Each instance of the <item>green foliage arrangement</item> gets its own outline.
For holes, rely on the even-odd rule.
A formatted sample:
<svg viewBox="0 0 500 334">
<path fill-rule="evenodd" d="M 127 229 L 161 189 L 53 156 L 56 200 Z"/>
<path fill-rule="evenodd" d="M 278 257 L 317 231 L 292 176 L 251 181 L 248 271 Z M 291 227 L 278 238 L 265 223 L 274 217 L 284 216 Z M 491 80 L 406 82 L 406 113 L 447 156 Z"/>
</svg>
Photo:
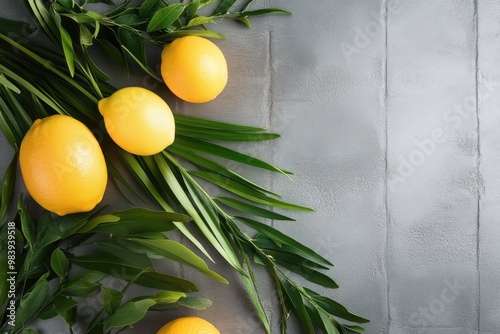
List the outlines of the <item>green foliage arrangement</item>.
<svg viewBox="0 0 500 334">
<path fill-rule="evenodd" d="M 0 202 L 0 332 L 37 333 L 28 327 L 33 320 L 62 316 L 72 334 L 79 304 L 76 298 L 101 294 L 102 308 L 85 327 L 88 334 L 116 333 L 129 328 L 149 311 L 164 311 L 179 307 L 202 309 L 210 306 L 210 300 L 189 295 L 199 289 L 193 282 L 155 270 L 152 259 L 168 259 L 194 268 L 211 279 L 226 283 L 225 279 L 210 269 L 206 262 L 187 247 L 168 238 L 168 231 L 179 230 L 208 260 L 213 258 L 204 246 L 207 242 L 239 273 L 262 324 L 262 332 L 271 333 L 271 326 L 263 306 L 253 267 L 264 265 L 276 287 L 282 318 L 280 322 L 281 333 L 287 333 L 287 318 L 292 311 L 306 333 L 331 333 L 365 332 L 359 324 L 369 321 L 353 314 L 337 302 L 295 282 L 292 276 L 299 275 L 314 284 L 331 289 L 339 287 L 324 271 L 333 265 L 323 256 L 265 223 L 263 219 L 293 221 L 290 217 L 274 212 L 272 208 L 307 211 L 311 209 L 285 201 L 277 194 L 259 185 L 221 163 L 220 158 L 286 175 L 290 173 L 255 157 L 224 146 L 223 142 L 257 142 L 277 139 L 279 135 L 260 128 L 180 115 L 175 115 L 177 133 L 175 144 L 155 156 L 139 157 L 123 151 L 104 134 L 101 142 L 111 180 L 117 188 L 135 193 L 157 203 L 162 210 L 152 210 L 135 206 L 123 211 L 107 212 L 105 206 L 92 212 L 59 217 L 49 212 L 34 216 L 28 212 L 24 198 L 13 199 L 18 154 L 13 157 L 2 184 Z M 0 126 L 16 153 L 25 134 L 35 119 L 59 113 L 69 115 L 83 122 L 91 129 L 99 129 L 102 121 L 96 106 L 98 100 L 117 90 L 108 83 L 109 76 L 95 62 L 89 48 L 100 48 L 128 74 L 136 66 L 156 80 L 162 81 L 148 63 L 145 50 L 149 43 L 161 45 L 181 36 L 194 35 L 212 38 L 225 38 L 221 33 L 208 29 L 218 19 L 235 19 L 249 26 L 251 17 L 268 14 L 290 14 L 284 10 L 276 8 L 251 9 L 252 0 L 238 3 L 234 0 L 195 0 L 175 2 L 160 0 L 144 0 L 135 5 L 126 0 L 118 4 L 110 0 L 24 0 L 39 27 L 30 27 L 24 22 L 0 19 Z M 41 29 L 56 48 L 48 49 L 21 38 L 32 29 Z M 159 290 L 156 294 L 141 296 L 124 301 L 124 295 L 132 284 Z M 224 189 L 229 196 L 213 197 L 202 184 L 209 183 Z M 121 291 L 107 286 L 106 280 L 110 276 L 127 282 Z M 8 217 L 8 210 L 15 201 L 18 207 L 16 217 Z M 14 328 L 9 323 L 12 306 L 16 315 Z M 198 239 L 190 232 L 197 228 L 204 238 Z M 88 8 L 99 4 L 105 10 L 97 12 Z M 13 284 L 17 293 L 14 297 L 8 295 Z M 8 281 L 10 273 L 15 273 L 14 281 Z M 189 167 L 180 161 L 189 161 Z"/>
</svg>

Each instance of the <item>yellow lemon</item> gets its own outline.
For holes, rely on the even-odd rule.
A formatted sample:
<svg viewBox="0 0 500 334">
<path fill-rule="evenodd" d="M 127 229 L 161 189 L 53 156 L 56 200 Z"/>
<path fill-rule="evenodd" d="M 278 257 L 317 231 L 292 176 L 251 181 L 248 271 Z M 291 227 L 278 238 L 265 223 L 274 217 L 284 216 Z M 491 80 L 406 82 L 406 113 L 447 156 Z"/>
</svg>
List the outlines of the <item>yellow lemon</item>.
<svg viewBox="0 0 500 334">
<path fill-rule="evenodd" d="M 90 211 L 101 201 L 105 191 L 107 182 L 107 172 L 105 160 L 101 149 L 96 139 L 90 130 L 81 122 L 71 117 L 62 115 L 54 115 L 46 118 L 36 120 L 26 134 L 22 141 L 19 154 L 20 168 L 24 182 L 29 193 L 37 203 L 47 210 L 54 212 L 60 216 L 72 213 Z"/>
<path fill-rule="evenodd" d="M 198 317 L 190 316 L 188 317 L 182 317 L 174 320 L 168 323 L 158 330 L 156 334 L 220 334 L 219 330 L 216 329 L 210 322 Z"/>
<path fill-rule="evenodd" d="M 228 72 L 226 60 L 221 50 L 212 42 L 207 39 L 196 36 L 188 36 L 176 39 L 172 42 L 164 47 L 161 56 L 161 73 L 165 83 L 174 94 L 185 101 L 195 103 L 202 103 L 210 101 L 217 97 L 221 93 L 225 87 L 228 79 Z"/>
<path fill-rule="evenodd" d="M 104 119 L 106 129 L 115 143 L 125 150 L 136 155 L 147 156 L 155 154 L 160 152 L 173 143 L 175 136 L 175 124 L 174 117 L 170 108 L 166 102 L 158 95 L 147 89 L 139 87 L 126 87 L 118 90 L 107 98 L 101 99 L 98 103 L 99 110 Z"/>
</svg>

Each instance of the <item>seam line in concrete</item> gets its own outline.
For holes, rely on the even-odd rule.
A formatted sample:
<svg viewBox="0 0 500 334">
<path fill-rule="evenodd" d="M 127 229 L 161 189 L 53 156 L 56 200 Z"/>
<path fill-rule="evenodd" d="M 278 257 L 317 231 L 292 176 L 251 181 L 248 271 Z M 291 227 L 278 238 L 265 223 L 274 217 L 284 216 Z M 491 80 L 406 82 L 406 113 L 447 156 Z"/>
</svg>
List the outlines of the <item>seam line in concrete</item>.
<svg viewBox="0 0 500 334">
<path fill-rule="evenodd" d="M 475 39 L 475 48 L 476 84 L 476 119 L 477 141 L 476 181 L 477 183 L 477 219 L 476 242 L 476 251 L 477 289 L 477 327 L 479 333 L 481 330 L 481 316 L 480 312 L 481 308 L 481 283 L 480 260 L 480 230 L 481 226 L 480 222 L 481 214 L 481 169 L 481 146 L 480 123 L 480 83 L 479 60 L 479 21 L 478 0 L 474 0 Z"/>
<path fill-rule="evenodd" d="M 385 253 L 385 261 L 386 279 L 387 285 L 386 284 L 387 321 L 387 331 L 390 332 L 392 319 L 391 316 L 390 295 L 390 291 L 389 250 L 390 252 L 389 246 L 391 229 L 390 227 L 391 223 L 390 220 L 389 205 L 388 201 L 389 197 L 388 191 L 389 169 L 389 154 L 388 156 L 389 142 L 388 117 L 388 108 L 387 104 L 388 96 L 388 1 L 384 0 L 383 4 L 385 27 L 385 33 L 384 48 L 385 52 L 384 67 L 384 88 L 383 107 L 385 115 L 385 175 L 384 196 L 386 220 Z"/>
</svg>

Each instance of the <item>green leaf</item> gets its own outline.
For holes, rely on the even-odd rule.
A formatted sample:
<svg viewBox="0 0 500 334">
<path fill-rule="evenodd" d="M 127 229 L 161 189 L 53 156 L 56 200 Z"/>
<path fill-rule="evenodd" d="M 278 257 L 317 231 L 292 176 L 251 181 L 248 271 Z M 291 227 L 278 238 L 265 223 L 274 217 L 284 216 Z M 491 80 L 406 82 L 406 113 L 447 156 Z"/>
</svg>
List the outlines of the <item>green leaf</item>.
<svg viewBox="0 0 500 334">
<path fill-rule="evenodd" d="M 304 288 L 305 293 L 309 295 L 316 304 L 327 312 L 332 315 L 352 322 L 359 323 L 365 323 L 369 322 L 369 320 L 351 313 L 344 306 L 337 302 L 327 297 L 322 296 L 315 292 L 309 289 Z"/>
<path fill-rule="evenodd" d="M 289 303 L 294 313 L 302 327 L 307 334 L 315 334 L 314 328 L 310 317 L 306 310 L 300 289 L 300 287 L 293 285 L 287 280 L 283 279 L 281 282 L 281 287 L 284 291 L 284 293 L 288 298 Z"/>
<path fill-rule="evenodd" d="M 64 253 L 61 249 L 57 248 L 56 248 L 52 254 L 51 259 L 51 266 L 54 271 L 58 276 L 62 278 L 62 277 L 66 276 L 69 270 L 69 261 Z"/>
<path fill-rule="evenodd" d="M 2 74 L 0 72 L 0 84 L 4 86 L 9 89 L 18 94 L 21 93 L 20 89 L 16 86 L 10 81 Z"/>
<path fill-rule="evenodd" d="M 54 222 L 49 212 L 45 211 L 40 217 L 38 221 L 37 228 L 37 234 L 36 243 L 38 248 L 42 248 L 48 245 L 61 239 L 61 233 L 58 226 Z"/>
<path fill-rule="evenodd" d="M 137 301 L 130 301 L 121 306 L 105 323 L 105 331 L 106 331 L 112 328 L 128 326 L 134 324 L 143 318 L 150 307 L 154 305 L 157 302 L 153 299 L 145 299 Z"/>
<path fill-rule="evenodd" d="M 174 3 L 157 11 L 153 16 L 150 21 L 147 27 L 147 31 L 148 33 L 168 28 L 171 25 L 180 17 L 184 10 L 184 6 L 179 3 Z"/>
<path fill-rule="evenodd" d="M 73 77 L 75 73 L 75 52 L 73 48 L 73 44 L 71 36 L 69 33 L 62 25 L 60 16 L 54 12 L 53 14 L 53 18 L 59 30 L 60 34 L 60 38 L 63 51 L 70 74 Z"/>
<path fill-rule="evenodd" d="M 99 271 L 127 281 L 133 280 L 139 273 L 140 275 L 134 283 L 144 286 L 164 290 L 177 290 L 186 292 L 197 291 L 196 287 L 192 282 L 173 276 L 153 271 L 152 267 L 148 272 L 143 272 L 146 268 L 131 264 L 116 256 L 102 252 L 84 256 L 74 257 L 70 257 L 71 262 L 83 268 Z"/>
<path fill-rule="evenodd" d="M 186 294 L 182 292 L 176 291 L 162 291 L 153 296 L 153 298 L 156 302 L 157 303 L 170 303 L 168 304 L 176 303 L 179 299 L 187 297 L 186 296 Z"/>
<path fill-rule="evenodd" d="M 179 30 L 167 33 L 160 36 L 155 37 L 153 41 L 172 40 L 178 38 L 189 36 L 197 36 L 206 38 L 225 39 L 227 38 L 225 36 L 217 32 L 209 30 L 184 29 L 183 30 Z"/>
<path fill-rule="evenodd" d="M 19 155 L 15 154 L 6 171 L 4 177 L 1 188 L 0 197 L 0 223 L 3 222 L 8 210 L 13 197 L 16 179 L 17 167 L 17 161 Z"/>
<path fill-rule="evenodd" d="M 74 4 L 73 0 L 57 0 L 57 4 L 58 3 L 66 9 L 70 10 L 71 9 L 72 9 Z"/>
<path fill-rule="evenodd" d="M 57 314 L 63 318 L 68 327 L 72 327 L 75 323 L 76 309 L 78 302 L 70 298 L 69 298 L 59 296 L 55 299 L 54 303 Z"/>
<path fill-rule="evenodd" d="M 257 216 L 270 219 L 276 220 L 295 221 L 295 220 L 291 218 L 269 210 L 232 198 L 228 197 L 217 197 L 216 200 L 234 209 Z"/>
<path fill-rule="evenodd" d="M 23 197 L 21 194 L 18 204 L 18 212 L 20 217 L 21 225 L 22 232 L 30 248 L 33 248 L 36 237 L 36 227 L 31 218 L 25 206 Z"/>
<path fill-rule="evenodd" d="M 211 306 L 212 302 L 208 299 L 199 297 L 187 297 L 179 299 L 177 303 L 181 306 L 197 310 L 204 310 Z"/>
<path fill-rule="evenodd" d="M 102 216 L 97 217 L 88 222 L 79 232 L 106 233 L 123 235 L 127 235 L 139 233 L 160 232 L 171 231 L 177 228 L 173 222 L 186 222 L 192 219 L 185 215 L 173 212 L 157 211 L 141 208 L 134 208 L 123 211 L 118 211 Z"/>
<path fill-rule="evenodd" d="M 248 218 L 242 217 L 234 217 L 238 220 L 244 223 L 255 230 L 264 235 L 270 239 L 274 242 L 280 244 L 284 244 L 291 247 L 297 255 L 298 254 L 306 259 L 309 259 L 323 265 L 332 266 L 333 264 L 322 256 L 317 253 L 308 247 L 304 245 L 274 228 L 270 226 L 254 220 Z"/>
<path fill-rule="evenodd" d="M 207 129 L 199 129 L 188 126 L 184 126 L 180 124 L 176 126 L 176 134 L 182 135 L 188 137 L 203 139 L 211 141 L 224 141 L 247 142 L 254 142 L 271 140 L 276 139 L 280 137 L 280 135 L 273 133 L 235 132 L 227 130 Z"/>
<path fill-rule="evenodd" d="M 246 186 L 240 184 L 226 177 L 208 172 L 196 171 L 189 172 L 193 175 L 201 178 L 246 199 L 260 204 L 267 205 L 290 210 L 306 211 L 310 212 L 314 210 L 309 208 L 286 202 L 268 196 L 260 192 Z"/>
<path fill-rule="evenodd" d="M 97 42 L 101 45 L 105 52 L 109 55 L 113 62 L 117 64 L 123 68 L 125 71 L 127 75 L 129 70 L 124 54 L 120 50 L 120 49 L 114 45 L 114 44 L 109 41 L 105 39 L 97 39 Z"/>
<path fill-rule="evenodd" d="M 201 1 L 199 0 L 193 0 L 186 5 L 185 16 L 186 14 L 186 22 L 188 23 L 194 18 L 198 11 L 200 7 Z"/>
<path fill-rule="evenodd" d="M 132 241 L 148 246 L 150 248 L 160 255 L 191 267 L 210 277 L 226 284 L 230 283 L 217 273 L 209 269 L 205 261 L 204 261 L 187 247 L 175 241 L 169 240 L 150 240 L 132 239 Z"/>
<path fill-rule="evenodd" d="M 226 131 L 237 132 L 260 132 L 266 130 L 263 128 L 224 122 L 217 121 L 201 118 L 186 115 L 174 114 L 176 125 L 183 125 L 192 128 L 214 129 Z"/>
<path fill-rule="evenodd" d="M 93 44 L 93 40 L 94 36 L 92 32 L 85 26 L 84 25 L 80 25 L 80 44 L 84 46 L 90 46 Z"/>
<path fill-rule="evenodd" d="M 144 19 L 149 19 L 156 11 L 159 7 L 160 1 L 158 0 L 144 0 L 142 4 L 140 5 L 139 10 L 139 16 Z"/>
<path fill-rule="evenodd" d="M 76 281 L 70 283 L 64 287 L 63 286 L 62 293 L 66 296 L 85 297 L 93 294 L 98 291 L 101 286 L 100 284 L 81 281 Z"/>
<path fill-rule="evenodd" d="M 282 261 L 277 261 L 280 265 L 297 274 L 301 276 L 311 282 L 322 286 L 328 288 L 335 289 L 339 288 L 336 282 L 330 277 L 299 262 L 290 262 L 280 260 Z"/>
<path fill-rule="evenodd" d="M 111 0 L 86 0 L 86 2 L 91 3 L 103 3 L 109 5 L 115 5 L 113 1 Z M 127 3 L 128 3 L 128 1 L 124 1 Z"/>
<path fill-rule="evenodd" d="M 114 21 L 115 23 L 119 25 L 136 26 L 140 24 L 144 23 L 144 21 L 141 17 L 136 14 L 128 14 L 124 15 L 121 15 L 117 17 Z"/>
<path fill-rule="evenodd" d="M 168 211 L 172 211 L 170 206 L 165 199 L 159 192 L 158 185 L 152 182 L 148 175 L 144 169 L 139 162 L 138 158 L 124 151 L 118 151 L 121 157 L 130 169 L 136 178 L 144 187 L 144 188 L 152 197 L 163 209 Z M 182 223 L 176 223 L 175 223 L 181 232 L 200 250 L 210 259 L 211 259 L 210 255 L 204 247 L 191 233 Z"/>
<path fill-rule="evenodd" d="M 60 13 L 60 16 L 63 16 L 69 18 L 79 24 L 93 23 L 96 22 L 96 18 L 92 16 L 87 13 Z"/>
<path fill-rule="evenodd" d="M 293 15 L 288 11 L 277 8 L 264 8 L 266 9 L 261 9 L 241 12 L 241 16 L 244 17 L 253 16 L 257 16 L 269 14 L 276 14 L 289 15 Z"/>
<path fill-rule="evenodd" d="M 70 214 L 63 216 L 58 216 L 53 219 L 54 224 L 59 227 L 60 234 L 63 239 L 67 238 L 73 235 L 85 225 L 90 217 L 92 213 L 73 213 L 75 214 Z"/>
<path fill-rule="evenodd" d="M 274 196 L 279 197 L 279 194 L 271 191 L 247 179 L 224 166 L 210 159 L 204 157 L 200 155 L 192 153 L 190 150 L 183 148 L 168 146 L 167 151 L 172 153 L 194 164 L 199 167 L 222 175 L 228 178 L 233 181 L 257 191 L 269 194 Z"/>
<path fill-rule="evenodd" d="M 202 25 L 209 23 L 215 23 L 214 21 L 214 17 L 212 16 L 198 16 L 191 19 L 187 25 L 187 27 L 191 27 L 195 26 Z"/>
<path fill-rule="evenodd" d="M 162 79 L 149 67 L 145 61 L 137 57 L 137 55 L 132 52 L 127 48 L 124 46 L 122 46 L 123 50 L 143 69 L 146 73 L 159 82 L 162 82 Z"/>
<path fill-rule="evenodd" d="M 41 309 L 44 304 L 45 303 L 49 293 L 49 285 L 46 279 L 47 275 L 43 275 L 34 285 L 30 292 L 24 295 L 16 312 L 16 327 L 22 327 L 32 320 Z"/>
<path fill-rule="evenodd" d="M 70 279 L 69 283 L 82 282 L 92 283 L 96 283 L 100 281 L 106 277 L 107 275 L 97 271 L 85 271 L 83 272 L 78 274 L 74 276 Z"/>
<path fill-rule="evenodd" d="M 223 257 L 236 269 L 242 273 L 242 269 L 239 260 L 233 249 L 227 243 L 223 238 L 217 237 L 220 235 L 220 231 L 216 228 L 209 229 L 210 225 L 214 226 L 219 223 L 215 222 L 207 221 L 206 218 L 211 218 L 206 216 L 204 221 L 193 204 L 177 178 L 168 164 L 161 156 L 156 155 L 154 159 L 164 179 L 167 183 L 179 202 L 189 215 L 191 216 L 198 227 L 205 236 Z"/>
<path fill-rule="evenodd" d="M 8 237 L 7 234 L 7 223 L 0 229 L 0 283 L 0 305 L 6 305 L 8 294 L 9 286 L 7 273 L 9 272 L 8 259 L 8 246 L 6 242 Z"/>
<path fill-rule="evenodd" d="M 178 135 L 172 146 L 177 146 L 190 149 L 196 152 L 200 152 L 220 157 L 256 167 L 284 174 L 291 174 L 291 173 L 280 169 L 261 160 L 253 157 L 228 148 L 203 140 Z"/>
<path fill-rule="evenodd" d="M 248 18 L 249 17 L 243 16 L 245 17 L 238 17 L 237 20 L 241 22 L 247 26 L 249 28 L 253 27 L 252 26 L 251 23 Z"/>
<path fill-rule="evenodd" d="M 122 48 L 128 52 L 140 64 L 147 67 L 147 61 L 146 57 L 144 39 L 139 35 L 137 33 L 124 28 L 119 28 L 118 30 L 119 38 Z"/>
<path fill-rule="evenodd" d="M 103 301 L 103 307 L 106 313 L 110 315 L 116 312 L 116 311 L 120 305 L 123 298 L 123 293 L 117 290 L 111 288 L 103 287 L 101 290 Z"/>
<path fill-rule="evenodd" d="M 336 323 L 335 319 L 334 319 L 321 309 L 319 309 L 309 303 L 305 303 L 306 309 L 311 318 L 317 326 L 321 329 L 323 333 L 332 334 L 341 334 L 337 328 L 337 326 L 333 323 Z"/>
<path fill-rule="evenodd" d="M 228 11 L 236 2 L 236 0 L 223 0 L 220 4 L 216 9 L 212 15 L 216 16 L 221 15 L 228 13 Z"/>
<path fill-rule="evenodd" d="M 365 333 L 365 329 L 364 328 L 360 326 L 352 325 L 343 324 L 343 326 L 349 330 L 360 334 L 364 334 Z"/>
<path fill-rule="evenodd" d="M 70 296 L 88 296 L 96 292 L 101 286 L 98 282 L 108 276 L 103 273 L 95 271 L 85 271 L 70 279 L 63 288 L 63 294 Z"/>
</svg>

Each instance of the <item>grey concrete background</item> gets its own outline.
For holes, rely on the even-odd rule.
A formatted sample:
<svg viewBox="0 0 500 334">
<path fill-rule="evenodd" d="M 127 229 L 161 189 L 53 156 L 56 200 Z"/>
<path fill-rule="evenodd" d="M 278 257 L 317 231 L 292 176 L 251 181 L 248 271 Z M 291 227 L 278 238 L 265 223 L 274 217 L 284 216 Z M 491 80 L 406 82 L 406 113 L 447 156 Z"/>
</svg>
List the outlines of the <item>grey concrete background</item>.
<svg viewBox="0 0 500 334">
<path fill-rule="evenodd" d="M 282 134 L 282 138 L 273 143 L 240 147 L 296 173 L 292 180 L 250 169 L 243 170 L 251 178 L 285 195 L 286 199 L 317 209 L 313 214 L 293 214 L 299 222 L 272 224 L 323 254 L 336 264 L 330 274 L 340 285 L 339 291 L 322 291 L 339 300 L 354 312 L 371 319 L 366 333 L 414 334 L 420 333 L 441 334 L 500 333 L 500 133 L 500 0 L 369 0 L 317 0 L 312 2 L 278 0 L 258 3 L 289 9 L 293 17 L 268 17 L 255 20 L 251 31 L 231 23 L 221 23 L 215 28 L 228 36 L 228 40 L 217 42 L 227 57 L 230 77 L 227 88 L 216 101 L 202 105 L 190 105 L 173 100 L 161 86 L 155 90 L 165 95 L 176 112 L 267 127 Z M 199 315 L 209 319 L 224 333 L 260 333 L 255 316 L 237 276 L 220 261 L 214 268 L 232 282 L 228 288 L 182 271 L 201 286 L 203 294 L 214 301 L 213 307 Z M 129 333 L 154 333 L 163 323 L 187 312 L 150 315 Z M 26 17 L 21 2 L 2 0 L 3 14 L 18 18 Z M 274 322 L 278 320 L 269 282 L 262 276 L 262 285 L 268 296 L 265 302 Z M 0 172 L 4 172 L 13 152 L 0 136 Z M 42 333 L 59 333 L 58 324 L 41 322 Z M 121 85 L 144 83 L 143 78 L 133 78 Z M 292 320 L 289 333 L 300 333 Z"/>
</svg>

